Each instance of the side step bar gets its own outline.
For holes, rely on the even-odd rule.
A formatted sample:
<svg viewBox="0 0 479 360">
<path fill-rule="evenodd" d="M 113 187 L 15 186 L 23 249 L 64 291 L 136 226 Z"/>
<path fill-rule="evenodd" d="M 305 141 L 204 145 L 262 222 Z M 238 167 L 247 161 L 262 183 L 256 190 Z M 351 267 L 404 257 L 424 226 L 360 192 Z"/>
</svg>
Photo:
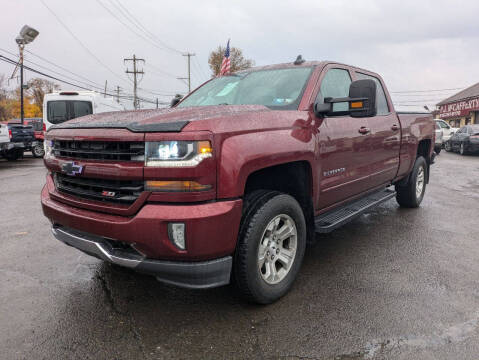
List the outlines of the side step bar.
<svg viewBox="0 0 479 360">
<path fill-rule="evenodd" d="M 386 189 L 368 194 L 354 201 L 315 217 L 315 231 L 318 233 L 328 233 L 332 231 L 355 218 L 365 212 L 396 196 L 396 191 L 391 189 Z"/>
</svg>

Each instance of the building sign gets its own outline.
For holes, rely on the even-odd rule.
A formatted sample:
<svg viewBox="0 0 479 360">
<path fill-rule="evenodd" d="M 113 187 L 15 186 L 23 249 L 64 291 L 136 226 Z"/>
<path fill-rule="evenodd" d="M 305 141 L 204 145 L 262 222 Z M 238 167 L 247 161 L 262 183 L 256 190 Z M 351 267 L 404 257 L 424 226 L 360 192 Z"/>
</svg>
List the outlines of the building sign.
<svg viewBox="0 0 479 360">
<path fill-rule="evenodd" d="M 440 106 L 440 112 L 439 116 L 441 119 L 445 119 L 449 118 L 467 116 L 472 111 L 479 111 L 479 98 L 472 99 L 443 105 Z"/>
</svg>

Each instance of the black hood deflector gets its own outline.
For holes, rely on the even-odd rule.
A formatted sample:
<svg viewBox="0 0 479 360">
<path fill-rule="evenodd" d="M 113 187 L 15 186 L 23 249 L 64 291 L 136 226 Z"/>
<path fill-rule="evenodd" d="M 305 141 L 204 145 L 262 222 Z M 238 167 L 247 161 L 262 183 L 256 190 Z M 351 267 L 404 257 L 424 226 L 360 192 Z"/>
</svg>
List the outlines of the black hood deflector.
<svg viewBox="0 0 479 360">
<path fill-rule="evenodd" d="M 94 129 L 99 128 L 122 129 L 127 129 L 132 132 L 180 132 L 190 121 L 181 121 L 162 123 L 152 123 L 142 124 L 137 122 L 127 123 L 122 124 L 120 123 L 105 122 L 105 123 L 100 122 L 92 123 L 83 123 L 79 122 L 71 123 L 67 122 L 52 126 L 49 130 L 58 129 Z"/>
</svg>

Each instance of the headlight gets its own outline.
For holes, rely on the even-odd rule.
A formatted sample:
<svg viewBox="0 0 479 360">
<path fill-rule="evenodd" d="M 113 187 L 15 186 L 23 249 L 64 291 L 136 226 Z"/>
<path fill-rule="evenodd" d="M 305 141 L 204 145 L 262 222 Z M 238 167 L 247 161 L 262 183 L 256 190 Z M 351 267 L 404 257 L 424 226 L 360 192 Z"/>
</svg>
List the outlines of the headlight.
<svg viewBox="0 0 479 360">
<path fill-rule="evenodd" d="M 44 143 L 44 149 L 45 153 L 44 158 L 48 159 L 49 158 L 54 158 L 53 145 L 53 141 L 49 140 L 45 140 Z"/>
<path fill-rule="evenodd" d="M 212 157 L 212 149 L 210 141 L 161 141 L 159 142 L 146 142 L 145 147 L 145 166 L 154 167 L 190 167 L 195 166 L 205 159 Z"/>
</svg>

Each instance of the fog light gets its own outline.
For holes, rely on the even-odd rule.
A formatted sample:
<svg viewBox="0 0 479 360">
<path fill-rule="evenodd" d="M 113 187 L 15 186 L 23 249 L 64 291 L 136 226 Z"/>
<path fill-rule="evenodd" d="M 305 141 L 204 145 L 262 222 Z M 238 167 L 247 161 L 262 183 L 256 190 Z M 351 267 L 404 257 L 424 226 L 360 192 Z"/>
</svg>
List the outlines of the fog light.
<svg viewBox="0 0 479 360">
<path fill-rule="evenodd" d="M 168 224 L 168 234 L 170 241 L 172 241 L 179 249 L 184 250 L 185 250 L 186 246 L 185 237 L 185 224 L 183 223 L 172 223 Z"/>
</svg>

